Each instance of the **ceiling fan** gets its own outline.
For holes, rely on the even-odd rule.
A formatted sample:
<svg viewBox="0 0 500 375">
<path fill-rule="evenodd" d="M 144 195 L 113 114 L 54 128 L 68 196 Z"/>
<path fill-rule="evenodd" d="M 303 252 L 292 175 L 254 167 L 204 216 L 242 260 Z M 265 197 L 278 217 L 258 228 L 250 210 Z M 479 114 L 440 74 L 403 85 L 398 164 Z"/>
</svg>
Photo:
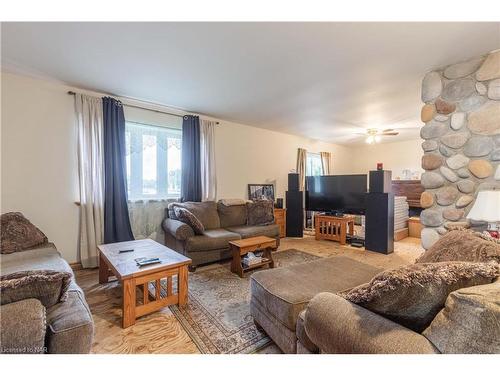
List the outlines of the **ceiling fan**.
<svg viewBox="0 0 500 375">
<path fill-rule="evenodd" d="M 382 136 L 395 136 L 399 134 L 399 132 L 398 132 L 393 129 L 388 129 L 380 130 L 375 128 L 371 128 L 366 130 L 366 133 L 357 133 L 355 134 L 367 136 L 366 137 L 366 143 L 370 144 L 377 143 L 381 141 Z"/>
</svg>

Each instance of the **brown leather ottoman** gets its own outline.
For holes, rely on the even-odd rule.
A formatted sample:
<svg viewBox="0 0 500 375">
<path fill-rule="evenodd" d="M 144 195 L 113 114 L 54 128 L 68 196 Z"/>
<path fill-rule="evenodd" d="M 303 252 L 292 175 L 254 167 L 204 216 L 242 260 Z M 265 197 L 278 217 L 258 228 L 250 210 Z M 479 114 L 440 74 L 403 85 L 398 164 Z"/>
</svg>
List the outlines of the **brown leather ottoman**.
<svg viewBox="0 0 500 375">
<path fill-rule="evenodd" d="M 312 298 L 320 292 L 337 292 L 352 288 L 363 283 L 370 281 L 373 276 L 383 270 L 342 256 L 337 257 L 325 258 L 283 268 L 277 268 L 256 272 L 251 277 L 251 312 L 256 324 L 262 327 L 266 332 L 281 349 L 284 353 L 296 353 L 297 343 L 296 328 L 298 316 Z"/>
</svg>

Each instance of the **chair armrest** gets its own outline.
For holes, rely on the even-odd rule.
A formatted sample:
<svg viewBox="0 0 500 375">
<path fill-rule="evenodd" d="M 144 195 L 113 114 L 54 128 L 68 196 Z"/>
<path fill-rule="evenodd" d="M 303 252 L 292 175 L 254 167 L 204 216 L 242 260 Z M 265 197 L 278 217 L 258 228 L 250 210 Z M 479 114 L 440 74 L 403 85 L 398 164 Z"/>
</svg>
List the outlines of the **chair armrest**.
<svg viewBox="0 0 500 375">
<path fill-rule="evenodd" d="M 0 334 L 0 353 L 24 353 L 28 354 L 33 353 L 42 353 L 46 352 L 45 344 L 46 324 L 46 313 L 45 308 L 39 300 L 35 299 L 26 299 L 0 306 L 1 327 Z"/>
<path fill-rule="evenodd" d="M 171 235 L 180 241 L 184 241 L 191 237 L 195 235 L 194 230 L 188 225 L 178 220 L 167 218 L 163 220 L 162 226 L 165 232 Z"/>
<path fill-rule="evenodd" d="M 369 354 L 400 353 L 439 353 L 432 343 L 423 336 L 411 330 L 351 302 L 337 295 L 330 293 L 320 293 L 310 301 L 305 314 L 305 330 L 312 342 L 318 346 L 323 353 L 346 353 Z"/>
</svg>

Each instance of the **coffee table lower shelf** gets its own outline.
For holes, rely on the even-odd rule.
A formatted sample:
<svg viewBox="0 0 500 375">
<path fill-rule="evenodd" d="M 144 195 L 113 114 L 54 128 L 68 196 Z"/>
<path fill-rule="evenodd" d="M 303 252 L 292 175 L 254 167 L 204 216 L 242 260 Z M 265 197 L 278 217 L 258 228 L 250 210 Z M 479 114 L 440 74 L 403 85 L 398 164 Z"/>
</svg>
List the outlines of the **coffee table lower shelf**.
<svg viewBox="0 0 500 375">
<path fill-rule="evenodd" d="M 276 239 L 264 236 L 259 236 L 240 240 L 230 241 L 229 243 L 232 254 L 231 272 L 238 274 L 241 278 L 245 274 L 243 273 L 248 271 L 268 265 L 270 268 L 274 268 L 274 261 L 271 252 L 277 249 L 277 241 Z M 242 266 L 242 257 L 243 257 L 250 252 L 256 252 L 263 252 L 263 257 L 267 259 L 259 263 L 247 266 Z"/>
<path fill-rule="evenodd" d="M 255 264 L 246 266 L 247 265 L 242 265 L 243 272 L 252 270 L 253 269 L 259 268 L 268 264 L 270 264 L 274 262 L 271 260 L 266 260 Z"/>
</svg>

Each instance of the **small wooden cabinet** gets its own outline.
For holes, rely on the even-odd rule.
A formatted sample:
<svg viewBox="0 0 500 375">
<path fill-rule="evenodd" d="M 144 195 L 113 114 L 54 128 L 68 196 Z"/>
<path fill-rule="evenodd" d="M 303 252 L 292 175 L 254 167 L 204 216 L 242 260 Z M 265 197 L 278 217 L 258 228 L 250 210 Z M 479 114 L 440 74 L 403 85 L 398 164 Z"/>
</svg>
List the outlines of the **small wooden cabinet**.
<svg viewBox="0 0 500 375">
<path fill-rule="evenodd" d="M 282 208 L 275 208 L 274 210 L 275 224 L 279 225 L 280 234 L 280 238 L 282 238 L 286 237 L 286 209 Z"/>
<path fill-rule="evenodd" d="M 422 225 L 419 217 L 410 217 L 408 222 L 409 232 L 409 236 L 412 237 L 417 238 L 421 238 Z"/>
</svg>

